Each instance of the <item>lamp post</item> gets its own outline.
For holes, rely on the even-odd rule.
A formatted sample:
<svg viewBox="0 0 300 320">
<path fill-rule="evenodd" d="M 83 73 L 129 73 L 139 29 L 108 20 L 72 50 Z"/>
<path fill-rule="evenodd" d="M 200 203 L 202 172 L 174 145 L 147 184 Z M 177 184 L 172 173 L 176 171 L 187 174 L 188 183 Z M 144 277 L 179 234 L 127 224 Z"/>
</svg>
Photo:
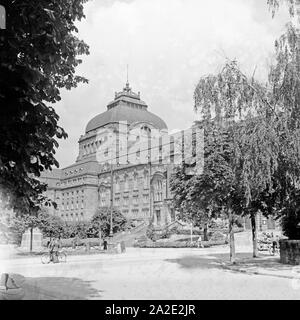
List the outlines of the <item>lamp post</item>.
<svg viewBox="0 0 300 320">
<path fill-rule="evenodd" d="M 112 237 L 113 235 L 113 167 L 111 163 L 110 180 L 111 180 L 110 197 L 110 231 L 109 236 Z"/>
<path fill-rule="evenodd" d="M 31 226 L 30 229 L 30 252 L 32 252 L 33 248 L 33 226 Z"/>
</svg>

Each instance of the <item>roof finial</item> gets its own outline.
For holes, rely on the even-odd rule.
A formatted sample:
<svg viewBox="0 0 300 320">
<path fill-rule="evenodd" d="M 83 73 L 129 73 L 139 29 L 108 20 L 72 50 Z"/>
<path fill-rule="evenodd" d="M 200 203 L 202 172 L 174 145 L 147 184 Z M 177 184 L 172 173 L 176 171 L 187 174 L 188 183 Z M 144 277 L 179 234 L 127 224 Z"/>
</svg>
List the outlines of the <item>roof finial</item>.
<svg viewBox="0 0 300 320">
<path fill-rule="evenodd" d="M 127 84 L 128 82 L 128 63 L 127 65 Z"/>
<path fill-rule="evenodd" d="M 130 92 L 129 91 L 131 90 L 129 86 L 128 75 L 128 63 L 127 65 L 127 78 L 126 87 L 126 91 Z"/>
</svg>

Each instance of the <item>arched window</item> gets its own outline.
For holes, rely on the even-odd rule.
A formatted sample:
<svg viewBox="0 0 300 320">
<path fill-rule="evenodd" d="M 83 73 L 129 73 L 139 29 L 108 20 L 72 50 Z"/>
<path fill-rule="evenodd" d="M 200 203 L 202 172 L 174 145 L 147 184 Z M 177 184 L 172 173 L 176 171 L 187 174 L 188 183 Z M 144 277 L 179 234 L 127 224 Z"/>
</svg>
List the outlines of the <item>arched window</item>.
<svg viewBox="0 0 300 320">
<path fill-rule="evenodd" d="M 154 200 L 157 201 L 162 201 L 163 199 L 163 183 L 161 179 L 158 179 L 154 185 Z"/>
<path fill-rule="evenodd" d="M 105 207 L 106 205 L 106 192 L 105 188 L 101 188 L 100 193 L 100 206 Z"/>
</svg>

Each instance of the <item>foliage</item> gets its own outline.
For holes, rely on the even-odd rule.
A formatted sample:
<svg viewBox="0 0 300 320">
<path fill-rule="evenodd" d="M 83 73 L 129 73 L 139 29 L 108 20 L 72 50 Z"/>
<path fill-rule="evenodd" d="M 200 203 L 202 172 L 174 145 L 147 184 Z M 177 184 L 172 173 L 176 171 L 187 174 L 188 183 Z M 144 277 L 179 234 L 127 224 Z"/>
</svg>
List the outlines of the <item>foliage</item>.
<svg viewBox="0 0 300 320">
<path fill-rule="evenodd" d="M 284 206 L 282 210 L 280 211 L 281 215 L 281 221 L 283 233 L 286 236 L 290 239 L 296 240 L 300 240 L 300 193 L 299 189 L 295 192 L 299 193 L 296 195 L 291 195 L 289 204 Z"/>
<path fill-rule="evenodd" d="M 234 153 L 234 142 L 230 133 L 231 127 L 222 126 L 215 122 L 211 121 L 206 121 L 204 127 L 205 131 L 204 162 L 204 169 L 202 175 L 187 176 L 182 168 L 178 167 L 171 179 L 170 187 L 174 195 L 174 202 L 176 209 L 180 212 L 182 216 L 194 217 L 198 226 L 202 220 L 209 220 L 213 217 L 217 216 L 221 213 L 224 206 L 233 210 L 234 209 L 236 214 L 240 214 L 240 200 L 236 182 L 237 174 L 234 170 L 232 161 Z"/>
<path fill-rule="evenodd" d="M 38 223 L 36 217 L 34 216 L 26 216 L 22 217 L 15 217 L 9 220 L 9 227 L 10 233 L 11 231 L 14 236 L 15 241 L 17 244 L 21 244 L 22 236 L 24 232 L 28 229 L 32 227 L 36 227 Z"/>
<path fill-rule="evenodd" d="M 22 0 L 18 1 L 6 0 L 4 4 L 6 9 L 7 19 L 7 28 L 0 33 L 0 138 L 1 142 L 0 155 L 0 187 L 4 200 L 9 208 L 13 209 L 19 214 L 37 214 L 40 208 L 40 204 L 48 205 L 55 204 L 42 195 L 46 188 L 45 184 L 41 183 L 38 178 L 43 170 L 50 170 L 54 166 L 58 167 L 58 163 L 55 158 L 55 150 L 58 146 L 57 139 L 66 138 L 67 134 L 58 124 L 59 117 L 53 107 L 46 105 L 60 100 L 60 88 L 70 89 L 76 87 L 79 82 L 88 82 L 85 78 L 75 74 L 75 69 L 81 62 L 77 55 L 88 54 L 88 46 L 76 37 L 77 30 L 75 22 L 84 18 L 83 5 L 87 0 Z"/>
<path fill-rule="evenodd" d="M 85 246 L 88 242 L 90 246 L 99 246 L 99 238 L 81 238 L 83 239 L 78 239 L 76 242 L 76 246 Z M 67 248 L 72 248 L 74 245 L 74 238 L 62 238 L 61 241 L 62 247 Z M 46 246 L 47 244 L 48 239 L 43 239 L 43 246 Z"/>
<path fill-rule="evenodd" d="M 27 229 L 32 228 L 38 227 L 41 231 L 45 237 L 52 237 L 50 236 L 56 237 L 63 236 L 65 231 L 65 225 L 64 221 L 60 218 L 56 216 L 49 214 L 46 210 L 42 210 L 37 216 L 31 216 L 27 215 L 21 216 L 17 216 L 11 219 L 9 223 L 9 227 L 11 232 L 15 235 L 17 243 L 21 244 L 22 235 Z"/>
<path fill-rule="evenodd" d="M 148 241 L 144 242 L 139 242 L 134 245 L 135 247 L 148 248 L 181 248 L 194 247 L 194 248 L 198 247 L 198 246 L 197 242 L 183 241 L 157 241 L 153 242 Z M 226 240 L 222 239 L 224 240 L 208 241 L 202 241 L 203 247 L 209 247 L 217 245 L 224 245 Z"/>
<path fill-rule="evenodd" d="M 276 12 L 279 8 L 282 3 L 286 4 L 288 8 L 290 16 L 293 17 L 298 16 L 299 22 L 300 20 L 300 1 L 298 0 L 267 0 L 267 3 L 269 6 L 270 11 L 271 10 L 273 18 L 274 17 Z"/>
<path fill-rule="evenodd" d="M 101 228 L 102 236 L 105 237 L 109 236 L 110 230 L 110 208 L 106 207 L 104 207 L 97 210 L 97 211 L 91 220 L 89 229 L 89 233 L 93 236 L 95 237 L 99 236 L 99 230 L 101 226 Z M 114 233 L 125 230 L 126 225 L 127 223 L 127 219 L 122 215 L 120 211 L 115 208 L 113 208 L 112 216 L 113 218 L 113 233 Z"/>
<path fill-rule="evenodd" d="M 236 177 L 238 195 L 241 199 L 240 208 L 244 214 L 255 214 L 259 209 L 266 215 L 277 212 L 281 215 L 290 215 L 291 205 L 297 203 L 299 195 L 300 159 L 300 109 L 300 31 L 291 24 L 287 28 L 286 32 L 276 43 L 276 62 L 270 69 L 268 83 L 264 86 L 256 83 L 253 78 L 249 79 L 241 72 L 235 61 L 227 63 L 219 75 L 201 79 L 195 91 L 195 108 L 202 114 L 204 119 L 210 120 L 213 116 L 216 123 L 227 124 L 232 127 L 231 133 L 234 146 L 233 159 L 236 160 L 232 163 Z M 294 211 L 298 208 L 294 206 Z"/>
<path fill-rule="evenodd" d="M 289 238 L 290 239 L 296 240 L 300 240 L 300 216 L 299 212 L 294 212 L 296 211 L 292 210 L 286 214 L 282 219 L 282 226 L 283 234 Z"/>
<path fill-rule="evenodd" d="M 88 222 L 83 221 L 79 221 L 77 222 L 73 222 L 65 224 L 64 228 L 63 237 L 66 238 L 72 238 L 77 237 L 81 239 L 87 238 L 88 237 L 92 237 L 92 235 L 90 231 L 90 223 Z"/>
</svg>

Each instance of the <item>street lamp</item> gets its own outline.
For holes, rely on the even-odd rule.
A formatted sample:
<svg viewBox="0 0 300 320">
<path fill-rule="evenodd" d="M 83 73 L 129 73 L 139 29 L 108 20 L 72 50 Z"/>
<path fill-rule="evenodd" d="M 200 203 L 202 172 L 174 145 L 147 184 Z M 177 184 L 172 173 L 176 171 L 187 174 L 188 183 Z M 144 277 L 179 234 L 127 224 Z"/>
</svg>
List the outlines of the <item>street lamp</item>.
<svg viewBox="0 0 300 320">
<path fill-rule="evenodd" d="M 110 181 L 111 179 L 110 198 L 110 231 L 109 236 L 112 237 L 113 235 L 113 167 L 111 163 Z"/>
</svg>

